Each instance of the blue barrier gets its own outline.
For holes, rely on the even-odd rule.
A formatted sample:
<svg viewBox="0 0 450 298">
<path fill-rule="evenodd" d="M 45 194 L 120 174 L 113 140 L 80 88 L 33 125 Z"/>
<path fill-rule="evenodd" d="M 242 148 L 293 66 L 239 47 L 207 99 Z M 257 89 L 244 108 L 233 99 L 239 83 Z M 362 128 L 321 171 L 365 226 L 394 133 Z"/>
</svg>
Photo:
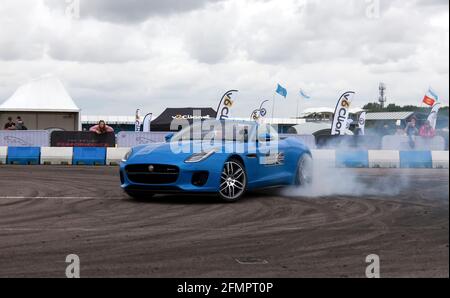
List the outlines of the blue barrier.
<svg viewBox="0 0 450 298">
<path fill-rule="evenodd" d="M 401 168 L 433 168 L 432 155 L 431 151 L 400 151 L 400 164 Z"/>
<path fill-rule="evenodd" d="M 14 164 L 23 165 L 36 164 L 36 165 L 40 163 L 40 148 L 38 147 L 9 147 L 7 153 L 7 164 Z"/>
<path fill-rule="evenodd" d="M 365 168 L 369 167 L 369 164 L 368 151 L 351 151 L 353 150 L 346 151 L 340 150 L 342 151 L 336 151 L 336 166 L 339 167 L 361 168 Z"/>
<path fill-rule="evenodd" d="M 102 147 L 103 148 L 95 147 L 74 147 L 73 150 L 73 164 L 76 165 L 105 165 L 106 163 L 106 152 L 107 152 L 106 148 Z"/>
<path fill-rule="evenodd" d="M 330 166 L 356 168 L 382 167 L 419 168 L 449 168 L 448 161 L 448 151 L 380 151 L 350 150 L 313 150 L 313 155 L 317 161 L 327 161 Z M 72 161 L 74 165 L 111 165 L 111 159 L 107 155 L 108 150 L 104 147 L 76 147 L 61 155 L 57 158 Z M 39 164 L 45 152 L 40 147 L 0 147 L 0 163 L 24 165 L 33 164 Z M 126 151 L 123 147 L 115 158 L 117 162 L 121 154 Z M 112 151 L 117 149 L 108 148 Z"/>
</svg>

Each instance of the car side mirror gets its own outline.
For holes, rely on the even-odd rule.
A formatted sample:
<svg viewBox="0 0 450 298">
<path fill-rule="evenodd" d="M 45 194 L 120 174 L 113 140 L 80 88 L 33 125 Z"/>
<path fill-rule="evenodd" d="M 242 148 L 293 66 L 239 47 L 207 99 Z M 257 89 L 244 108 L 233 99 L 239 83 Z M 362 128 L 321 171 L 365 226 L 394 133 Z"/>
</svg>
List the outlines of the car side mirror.
<svg viewBox="0 0 450 298">
<path fill-rule="evenodd" d="M 165 141 L 167 142 L 170 142 L 174 135 L 173 133 L 169 133 L 171 134 L 167 134 L 165 137 Z"/>
</svg>

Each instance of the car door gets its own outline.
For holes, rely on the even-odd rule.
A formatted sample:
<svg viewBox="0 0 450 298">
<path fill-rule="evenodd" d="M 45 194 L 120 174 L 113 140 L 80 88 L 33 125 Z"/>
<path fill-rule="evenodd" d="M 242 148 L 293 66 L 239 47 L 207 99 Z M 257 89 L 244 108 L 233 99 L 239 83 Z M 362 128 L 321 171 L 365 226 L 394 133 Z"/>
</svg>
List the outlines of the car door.
<svg viewBox="0 0 450 298">
<path fill-rule="evenodd" d="M 257 169 L 258 177 L 257 181 L 264 186 L 271 186 L 285 184 L 286 180 L 285 148 L 284 141 L 280 140 L 279 136 L 275 129 L 270 125 L 260 125 L 257 134 Z"/>
</svg>

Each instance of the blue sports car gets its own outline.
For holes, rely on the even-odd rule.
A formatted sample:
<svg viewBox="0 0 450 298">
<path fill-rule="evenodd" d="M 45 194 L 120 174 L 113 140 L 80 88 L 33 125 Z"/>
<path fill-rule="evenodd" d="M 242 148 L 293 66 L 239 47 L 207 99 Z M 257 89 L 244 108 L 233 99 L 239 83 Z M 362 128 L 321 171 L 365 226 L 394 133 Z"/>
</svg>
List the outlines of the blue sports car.
<svg viewBox="0 0 450 298">
<path fill-rule="evenodd" d="M 128 195 L 135 198 L 145 198 L 162 193 L 206 193 L 217 194 L 219 198 L 227 202 L 234 202 L 241 198 L 248 190 L 292 185 L 303 186 L 312 182 L 312 160 L 310 151 L 298 138 L 289 138 L 281 139 L 272 126 L 255 122 L 207 120 L 188 126 L 177 133 L 168 135 L 165 143 L 143 145 L 132 148 L 125 156 L 120 166 L 121 186 Z"/>
</svg>

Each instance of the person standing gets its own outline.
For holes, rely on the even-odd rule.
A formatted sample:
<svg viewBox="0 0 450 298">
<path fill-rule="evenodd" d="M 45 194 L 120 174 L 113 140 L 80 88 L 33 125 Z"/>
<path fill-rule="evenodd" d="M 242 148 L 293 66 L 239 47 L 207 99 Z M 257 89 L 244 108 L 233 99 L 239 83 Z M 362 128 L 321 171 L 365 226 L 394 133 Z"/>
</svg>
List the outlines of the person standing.
<svg viewBox="0 0 450 298">
<path fill-rule="evenodd" d="M 16 120 L 16 129 L 19 130 L 27 130 L 27 128 L 24 123 L 24 122 L 21 117 L 22 116 L 18 116 Z"/>
<path fill-rule="evenodd" d="M 114 129 L 106 124 L 104 120 L 100 120 L 98 124 L 90 128 L 90 132 L 94 132 L 98 134 L 99 135 L 114 132 Z"/>
<path fill-rule="evenodd" d="M 418 130 L 416 126 L 416 121 L 417 121 L 415 117 L 412 117 L 411 119 L 406 126 L 405 131 L 406 135 L 408 136 L 409 142 L 410 147 L 413 149 L 415 148 L 415 139 L 418 134 Z"/>
<path fill-rule="evenodd" d="M 422 127 L 420 128 L 419 132 L 419 136 L 426 138 L 431 138 L 435 137 L 436 133 L 435 129 L 431 126 L 430 121 L 426 121 Z"/>
<path fill-rule="evenodd" d="M 7 130 L 16 130 L 16 124 L 13 122 L 12 117 L 8 117 L 8 122 L 4 125 L 4 129 Z"/>
</svg>

